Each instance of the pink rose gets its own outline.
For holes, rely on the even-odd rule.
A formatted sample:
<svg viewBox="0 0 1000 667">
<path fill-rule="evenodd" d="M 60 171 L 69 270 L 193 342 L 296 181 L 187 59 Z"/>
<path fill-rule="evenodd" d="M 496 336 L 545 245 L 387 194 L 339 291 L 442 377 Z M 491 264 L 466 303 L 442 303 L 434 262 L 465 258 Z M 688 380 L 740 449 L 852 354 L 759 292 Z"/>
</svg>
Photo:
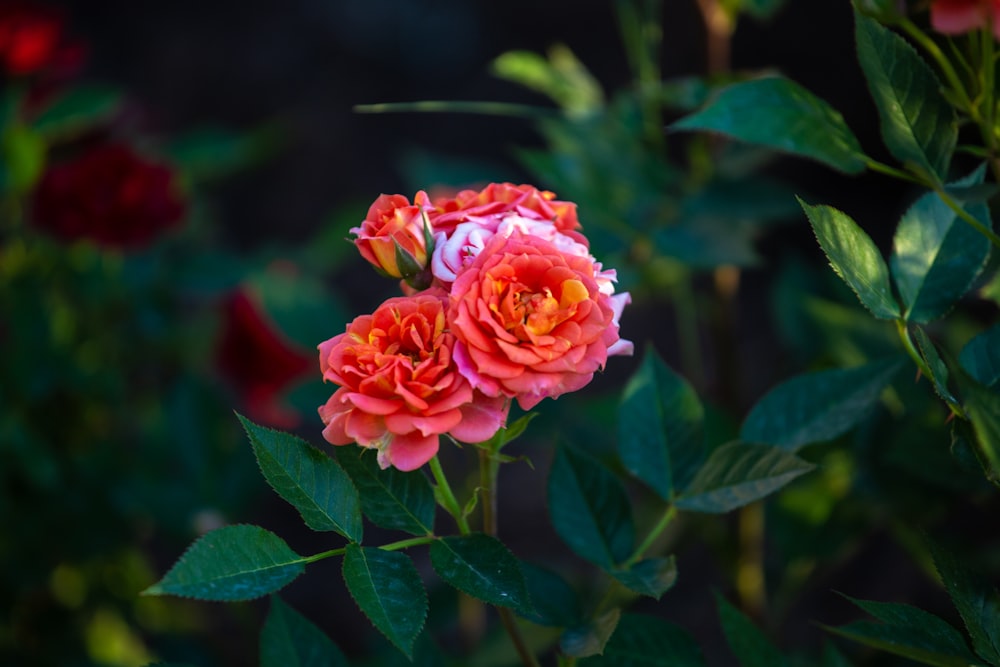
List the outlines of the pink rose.
<svg viewBox="0 0 1000 667">
<path fill-rule="evenodd" d="M 464 442 L 480 442 L 489 439 L 505 423 L 508 403 L 503 397 L 487 397 L 475 390 L 458 371 L 453 360 L 455 338 L 446 321 L 447 293 L 433 288 L 415 295 L 388 299 L 370 315 L 360 316 L 347 326 L 346 332 L 320 344 L 320 367 L 324 378 L 341 386 L 318 411 L 325 426 L 323 437 L 333 445 L 356 444 L 378 450 L 378 462 L 384 468 L 391 465 L 405 471 L 417 469 L 437 454 L 440 435 L 447 433 Z"/>
<path fill-rule="evenodd" d="M 561 252 L 584 257 L 590 257 L 589 249 L 581 234 L 574 232 L 561 232 L 551 221 L 525 218 L 515 214 L 505 213 L 458 224 L 450 235 L 440 231 L 436 234 L 434 251 L 431 264 L 432 274 L 441 286 L 448 288 L 461 271 L 473 261 L 495 234 L 508 236 L 515 230 L 550 241 Z"/>
<path fill-rule="evenodd" d="M 364 258 L 387 275 L 397 278 L 413 278 L 427 266 L 428 254 L 424 234 L 424 224 L 421 205 L 412 205 L 404 195 L 383 195 L 378 197 L 369 209 L 360 227 L 351 228 L 350 232 L 355 235 L 355 244 Z"/>
<path fill-rule="evenodd" d="M 996 38 L 1000 40 L 1000 0 L 933 0 L 931 7 L 931 25 L 938 32 L 951 35 L 960 34 L 984 27 L 991 27 Z"/>
<path fill-rule="evenodd" d="M 435 200 L 429 215 L 435 231 L 450 234 L 459 223 L 493 217 L 503 218 L 511 214 L 526 218 L 550 221 L 559 231 L 572 232 L 580 227 L 576 211 L 576 203 L 556 201 L 554 193 L 539 190 L 533 186 L 507 183 L 491 183 L 481 191 L 469 190 L 461 191 L 453 198 L 444 198 Z"/>
<path fill-rule="evenodd" d="M 550 240 L 512 228 L 509 235 L 497 234 L 452 284 L 449 320 L 456 339 L 454 351 L 459 370 L 474 386 L 488 396 L 516 397 L 522 408 L 528 410 L 544 398 L 578 390 L 590 382 L 595 372 L 603 367 L 609 354 L 632 354 L 632 343 L 620 340 L 618 321 L 629 294 L 608 295 L 597 278 L 609 278 L 590 257 L 564 251 Z"/>
</svg>

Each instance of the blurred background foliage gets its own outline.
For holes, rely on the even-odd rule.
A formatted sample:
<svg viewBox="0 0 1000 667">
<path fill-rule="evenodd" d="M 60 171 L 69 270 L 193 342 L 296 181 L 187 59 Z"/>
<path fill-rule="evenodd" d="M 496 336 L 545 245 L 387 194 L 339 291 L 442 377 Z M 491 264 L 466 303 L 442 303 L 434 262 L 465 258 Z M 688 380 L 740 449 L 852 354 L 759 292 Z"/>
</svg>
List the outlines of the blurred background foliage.
<svg viewBox="0 0 1000 667">
<path fill-rule="evenodd" d="M 877 119 L 853 55 L 851 7 L 842 0 L 462 2 L 458 0 L 303 0 L 233 5 L 187 2 L 145 4 L 109 1 L 5 4 L 0 13 L 0 49 L 5 65 L 0 112 L 0 560 L 0 663 L 22 665 L 140 665 L 161 657 L 203 665 L 253 664 L 263 611 L 259 604 L 212 605 L 138 596 L 193 537 L 221 524 L 251 521 L 280 529 L 293 545 L 317 542 L 265 487 L 231 411 L 319 440 L 315 407 L 326 400 L 315 366 L 315 345 L 395 291 L 395 284 L 374 281 L 345 238 L 379 192 L 447 191 L 497 181 L 530 182 L 575 203 L 595 254 L 633 296 L 621 330 L 641 350 L 651 345 L 694 386 L 706 404 L 711 443 L 732 439 L 746 411 L 767 389 L 796 372 L 861 364 L 901 350 L 894 332 L 870 318 L 829 268 L 793 196 L 826 201 L 854 215 L 883 249 L 917 189 L 871 174 L 849 177 L 812 163 L 712 137 L 666 133 L 665 126 L 703 104 L 719 87 L 773 67 L 837 107 L 869 153 L 879 158 Z M 974 567 L 998 572 L 997 500 L 974 466 L 950 454 L 946 411 L 925 383 L 902 377 L 857 431 L 806 451 L 821 470 L 799 480 L 757 512 L 684 523 L 671 534 L 682 577 L 662 602 L 638 601 L 636 608 L 682 623 L 699 639 L 711 664 L 728 662 L 710 588 L 732 597 L 785 649 L 816 657 L 824 634 L 814 623 L 839 624 L 859 614 L 832 589 L 860 597 L 911 602 L 955 618 L 921 547 L 922 531 L 949 540 Z M 560 567 L 587 595 L 589 568 L 558 544 L 538 516 L 553 442 L 571 442 L 612 465 L 619 391 L 639 361 L 615 360 L 587 391 L 546 404 L 517 452 L 533 464 L 509 466 L 501 480 L 501 536 L 519 557 Z M 354 656 L 382 645 L 332 575 L 329 588 L 291 585 L 285 597 Z M 961 303 L 935 335 L 954 353 L 997 318 L 996 283 Z M 444 642 L 464 640 L 447 591 L 432 592 L 430 630 Z M 883 656 L 855 653 L 856 664 L 892 664 Z M 9 26 L 27 26 L 32 39 L 19 47 Z M 482 664 L 506 664 L 500 650 L 483 652 Z"/>
</svg>

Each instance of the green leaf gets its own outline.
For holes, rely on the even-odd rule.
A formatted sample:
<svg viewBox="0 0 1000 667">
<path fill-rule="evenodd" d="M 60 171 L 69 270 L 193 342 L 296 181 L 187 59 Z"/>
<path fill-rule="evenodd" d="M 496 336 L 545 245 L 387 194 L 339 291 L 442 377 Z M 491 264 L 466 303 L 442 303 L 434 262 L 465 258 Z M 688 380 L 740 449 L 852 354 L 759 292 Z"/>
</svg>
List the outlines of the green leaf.
<svg viewBox="0 0 1000 667">
<path fill-rule="evenodd" d="M 859 643 L 925 664 L 941 667 L 965 667 L 978 664 L 978 661 L 970 663 L 967 659 L 925 648 L 921 644 L 927 642 L 921 631 L 864 621 L 859 621 L 837 627 L 821 626 L 828 631 Z"/>
<path fill-rule="evenodd" d="M 335 456 L 350 476 L 359 492 L 363 514 L 375 524 L 383 528 L 402 531 L 419 536 L 433 534 L 436 507 L 432 487 L 422 471 L 403 472 L 394 468 L 380 469 L 374 456 L 362 447 L 335 447 Z"/>
<path fill-rule="evenodd" d="M 710 513 L 724 513 L 762 498 L 779 489 L 795 478 L 812 470 L 815 466 L 780 448 L 767 445 L 730 442 L 715 449 L 687 489 L 677 499 L 675 504 L 679 509 Z"/>
<path fill-rule="evenodd" d="M 101 85 L 79 85 L 71 87 L 45 107 L 32 123 L 33 128 L 49 142 L 70 138 L 108 120 L 121 108 L 122 96 L 121 91 L 113 87 Z"/>
<path fill-rule="evenodd" d="M 952 211 L 936 193 L 931 192 L 921 196 L 903 216 L 895 233 L 893 251 L 890 257 L 890 269 L 904 307 L 904 317 L 909 321 L 926 323 L 945 315 L 970 288 L 985 266 L 990 254 L 991 242 Z M 989 209 L 984 202 L 965 204 L 964 209 L 987 227 L 991 227 Z M 985 169 L 984 165 L 960 184 L 982 183 Z"/>
<path fill-rule="evenodd" d="M 742 667 L 778 667 L 789 664 L 784 656 L 744 614 L 729 603 L 724 597 L 717 593 L 715 594 L 721 625 L 728 644 Z"/>
<path fill-rule="evenodd" d="M 962 400 L 962 404 L 970 420 L 980 458 L 988 478 L 995 484 L 1000 484 L 1000 391 L 987 389 L 961 372 L 957 372 L 958 387 Z"/>
<path fill-rule="evenodd" d="M 670 128 L 674 130 L 700 130 L 716 132 L 749 143 L 762 145 L 773 149 L 816 160 L 844 173 L 857 174 L 865 171 L 866 161 L 856 138 L 844 121 L 842 116 L 825 102 L 794 82 L 784 78 L 772 77 L 738 83 L 723 89 L 707 107 L 672 124 Z"/>
<path fill-rule="evenodd" d="M 882 319 L 897 319 L 900 314 L 898 305 L 894 299 L 891 291 L 888 268 L 873 241 L 848 215 L 834 208 L 823 205 L 811 206 L 799 199 L 800 204 L 808 217 L 818 241 L 834 270 L 855 292 L 864 306 L 876 317 Z"/>
<path fill-rule="evenodd" d="M 571 657 L 582 658 L 599 655 L 603 652 L 608 641 L 617 628 L 621 615 L 620 608 L 615 608 L 593 619 L 588 623 L 565 630 L 560 638 L 559 647 L 562 652 Z"/>
<path fill-rule="evenodd" d="M 845 596 L 850 601 L 883 623 L 858 622 L 835 628 L 828 628 L 833 632 L 870 646 L 929 664 L 945 666 L 969 665 L 978 662 L 959 631 L 937 616 L 911 605 L 860 600 Z"/>
<path fill-rule="evenodd" d="M 870 18 L 855 11 L 857 55 L 880 117 L 882 137 L 889 151 L 906 166 L 915 168 L 933 181 L 940 182 L 945 178 L 957 138 L 957 123 L 954 109 L 940 93 L 941 85 L 932 69 L 902 37 Z"/>
<path fill-rule="evenodd" d="M 916 328 L 914 332 L 920 353 L 931 373 L 930 379 L 938 396 L 949 403 L 958 404 L 957 400 L 948 388 L 949 373 L 946 364 L 941 358 L 933 342 L 922 328 Z"/>
<path fill-rule="evenodd" d="M 520 564 L 533 609 L 523 612 L 522 616 L 531 622 L 541 625 L 555 627 L 568 627 L 582 623 L 582 611 L 580 598 L 576 591 L 559 575 L 547 569 L 522 561 Z"/>
<path fill-rule="evenodd" d="M 317 531 L 335 531 L 354 542 L 360 542 L 362 537 L 361 507 L 358 493 L 348 475 L 337 462 L 300 438 L 287 433 L 260 426 L 237 414 L 249 438 L 262 473 L 274 490 L 297 509 L 308 527 Z"/>
<path fill-rule="evenodd" d="M 498 539 L 481 533 L 469 535 L 451 536 L 434 541 L 430 547 L 431 562 L 435 570 L 443 580 L 464 593 L 488 603 L 520 610 L 531 610 L 531 605 L 525 581 L 518 561 Z"/>
<path fill-rule="evenodd" d="M 212 601 L 228 601 L 249 600 L 275 592 L 282 588 L 304 572 L 305 559 L 294 552 L 280 537 L 261 527 L 250 525 L 233 525 L 214 530 L 195 541 L 160 581 L 144 591 L 144 595 L 172 595 Z"/>
<path fill-rule="evenodd" d="M 1000 664 L 1000 595 L 988 579 L 960 564 L 951 552 L 936 544 L 929 544 L 930 550 L 937 570 L 955 606 L 959 613 L 972 640 L 973 649 L 981 658 L 994 665 Z"/>
<path fill-rule="evenodd" d="M 825 370 L 796 376 L 774 387 L 757 402 L 745 419 L 740 432 L 740 440 L 773 445 L 789 451 L 794 451 L 811 443 L 827 441 L 845 433 L 859 423 L 877 401 L 881 392 L 891 381 L 901 367 L 899 360 L 884 360 L 853 368 Z"/>
<path fill-rule="evenodd" d="M 690 481 L 704 457 L 702 426 L 704 411 L 696 393 L 685 380 L 673 372 L 650 345 L 647 350 L 642 364 L 626 385 L 618 412 L 618 450 L 624 466 L 633 475 L 647 484 L 664 500 L 670 500 L 675 488 L 682 488 Z"/>
<path fill-rule="evenodd" d="M 580 557 L 607 570 L 628 557 L 633 546 L 634 532 L 629 500 L 620 482 L 600 463 L 588 456 L 564 447 L 559 447 L 550 470 L 548 482 L 548 504 L 553 525 L 560 538 Z"/>
<path fill-rule="evenodd" d="M 263 125 L 249 130 L 236 131 L 222 127 L 203 127 L 192 130 L 176 138 L 168 148 L 168 153 L 182 171 L 194 181 L 205 182 L 222 177 L 259 162 L 274 154 L 285 140 L 283 129 L 276 125 Z"/>
<path fill-rule="evenodd" d="M 413 644 L 424 624 L 427 613 L 427 595 L 417 570 L 410 558 L 404 553 L 349 544 L 346 549 L 342 570 L 344 580 L 350 593 L 358 606 L 377 628 L 401 651 L 412 659 Z"/>
<path fill-rule="evenodd" d="M 673 555 L 665 558 L 652 558 L 639 561 L 625 570 L 616 570 L 612 572 L 613 576 L 630 590 L 640 594 L 658 599 L 675 584 L 677 577 L 676 561 Z"/>
<path fill-rule="evenodd" d="M 964 370 L 975 380 L 988 389 L 995 389 L 1000 388 L 1000 322 L 975 337 L 964 346 L 959 355 L 959 361 Z"/>
<path fill-rule="evenodd" d="M 825 640 L 823 650 L 821 667 L 852 667 L 852 663 L 847 660 L 837 649 L 833 643 Z"/>
<path fill-rule="evenodd" d="M 706 664 L 699 645 L 687 631 L 658 617 L 635 614 L 625 614 L 614 633 L 604 646 L 603 655 L 581 661 L 581 667 L 702 667 Z"/>
<path fill-rule="evenodd" d="M 493 72 L 499 77 L 519 84 L 548 96 L 570 114 L 587 114 L 600 109 L 604 102 L 603 91 L 597 81 L 566 45 L 557 44 L 550 48 L 547 59 L 533 52 L 523 51 L 510 51 L 501 55 L 492 62 Z"/>
<path fill-rule="evenodd" d="M 277 597 L 272 595 L 270 609 L 260 635 L 260 667 L 348 667 L 347 659 L 336 645 L 316 626 Z"/>
</svg>

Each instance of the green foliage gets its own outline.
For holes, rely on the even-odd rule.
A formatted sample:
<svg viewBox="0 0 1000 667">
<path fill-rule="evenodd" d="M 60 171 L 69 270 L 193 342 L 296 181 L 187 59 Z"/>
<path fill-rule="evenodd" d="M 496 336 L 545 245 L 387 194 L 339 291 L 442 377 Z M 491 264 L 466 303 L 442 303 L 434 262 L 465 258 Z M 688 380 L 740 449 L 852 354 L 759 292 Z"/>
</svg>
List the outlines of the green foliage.
<svg viewBox="0 0 1000 667">
<path fill-rule="evenodd" d="M 857 139 L 845 123 L 841 114 L 798 84 L 780 77 L 771 77 L 735 84 L 722 90 L 707 107 L 672 124 L 670 129 L 687 131 L 696 130 L 716 132 L 732 138 L 815 160 L 850 175 L 864 172 L 866 162 Z"/>
<path fill-rule="evenodd" d="M 108 121 L 121 107 L 123 100 L 121 90 L 108 86 L 91 84 L 73 87 L 62 92 L 39 113 L 32 121 L 32 128 L 49 142 L 71 138 L 78 134 L 91 129 L 96 125 Z"/>
<path fill-rule="evenodd" d="M 540 625 L 559 627 L 571 627 L 581 624 L 583 615 L 581 601 L 578 594 L 562 577 L 548 569 L 521 561 L 520 566 L 532 605 L 531 609 L 518 611 L 527 619 Z"/>
<path fill-rule="evenodd" d="M 467 594 L 490 604 L 521 610 L 531 610 L 531 605 L 525 581 L 517 560 L 504 545 L 495 538 L 479 533 L 468 535 L 447 537 L 433 542 L 430 549 L 431 561 L 435 570 L 443 580 Z"/>
<path fill-rule="evenodd" d="M 778 667 L 789 664 L 784 656 L 746 616 L 717 592 L 715 596 L 721 624 L 727 643 L 742 667 Z"/>
<path fill-rule="evenodd" d="M 634 530 L 630 512 L 630 503 L 623 487 L 611 472 L 590 456 L 561 446 L 557 451 L 548 478 L 548 505 L 553 526 L 561 539 L 580 557 L 607 570 L 626 559 L 631 552 L 634 540 Z"/>
<path fill-rule="evenodd" d="M 834 270 L 852 289 L 866 308 L 876 317 L 882 319 L 894 319 L 900 316 L 899 308 L 892 294 L 887 266 L 871 238 L 845 213 L 825 205 L 810 206 L 799 200 L 808 217 L 818 241 Z"/>
<path fill-rule="evenodd" d="M 937 570 L 950 596 L 964 623 L 972 642 L 972 647 L 981 658 L 994 665 L 1000 664 L 1000 595 L 991 582 L 980 574 L 959 563 L 951 552 L 939 545 L 931 544 L 930 549 Z"/>
<path fill-rule="evenodd" d="M 682 628 L 655 617 L 627 613 L 621 620 L 616 630 L 604 647 L 603 655 L 580 661 L 584 667 L 702 667 L 706 664 L 699 646 L 689 634 Z"/>
<path fill-rule="evenodd" d="M 664 500 L 671 500 L 676 488 L 682 488 L 688 484 L 704 458 L 702 427 L 704 416 L 702 405 L 690 385 L 667 366 L 652 347 L 646 351 L 642 365 L 625 387 L 618 413 L 619 434 L 618 449 L 623 464 L 630 473 L 647 484 Z"/>
<path fill-rule="evenodd" d="M 567 629 L 560 638 L 559 647 L 562 652 L 571 657 L 582 658 L 599 655 L 603 653 L 610 638 L 616 630 L 620 622 L 622 615 L 620 609 L 615 608 L 596 617 L 586 624 L 575 626 Z"/>
<path fill-rule="evenodd" d="M 883 140 L 890 152 L 906 166 L 919 171 L 932 181 L 941 182 L 945 180 L 957 139 L 957 123 L 954 110 L 940 93 L 941 85 L 933 70 L 902 37 L 874 20 L 856 12 L 856 34 L 858 58 L 865 75 L 868 87 L 879 113 Z"/>
<path fill-rule="evenodd" d="M 835 628 L 827 628 L 831 632 L 866 645 L 927 664 L 943 667 L 955 667 L 976 664 L 977 660 L 970 652 L 964 639 L 956 629 L 935 615 L 905 604 L 883 603 L 847 598 L 876 618 L 880 623 L 859 621 Z"/>
<path fill-rule="evenodd" d="M 272 596 L 270 610 L 261 632 L 260 641 L 260 667 L 347 667 L 348 663 L 346 657 L 328 637 L 314 625 L 276 596 Z"/>
<path fill-rule="evenodd" d="M 970 288 L 985 266 L 990 254 L 990 241 L 971 227 L 946 205 L 937 193 L 930 192 L 922 196 L 903 216 L 896 230 L 890 262 L 891 273 L 904 307 L 903 317 L 909 321 L 925 324 L 945 315 Z M 964 205 L 965 211 L 990 228 L 989 209 L 984 202 L 975 202 Z M 955 185 L 974 185 L 982 182 L 985 171 L 985 165 Z"/>
<path fill-rule="evenodd" d="M 747 442 L 769 444 L 793 452 L 806 445 L 833 439 L 853 428 L 867 415 L 878 400 L 880 394 L 902 367 L 898 359 L 889 359 L 850 369 L 835 369 L 806 374 L 787 380 L 773 388 L 755 404 L 745 419 L 740 431 L 740 438 Z"/>
<path fill-rule="evenodd" d="M 715 449 L 689 485 L 677 498 L 675 503 L 678 508 L 691 511 L 710 513 L 725 513 L 760 499 L 778 490 L 796 478 L 814 469 L 814 465 L 779 447 L 739 442 L 730 442 Z"/>
<path fill-rule="evenodd" d="M 427 613 L 427 595 L 418 573 L 411 559 L 402 553 L 351 544 L 347 547 L 343 562 L 343 576 L 351 595 L 359 607 L 377 628 L 401 651 L 412 659 L 414 642 L 423 627 Z"/>
<path fill-rule="evenodd" d="M 347 473 L 332 459 L 304 441 L 286 433 L 259 426 L 238 415 L 248 435 L 262 473 L 274 490 L 298 510 L 307 526 L 318 531 L 335 531 L 354 542 L 360 542 L 362 535 L 361 508 L 359 496 Z"/>
<path fill-rule="evenodd" d="M 305 560 L 297 554 L 279 537 L 266 529 L 250 525 L 232 525 L 214 530 L 195 541 L 161 580 L 143 592 L 147 595 L 173 595 L 204 600 L 225 601 L 248 600 L 263 596 L 279 590 L 303 573 Z"/>
<path fill-rule="evenodd" d="M 627 569 L 617 570 L 612 573 L 615 578 L 628 588 L 635 592 L 658 600 L 665 593 L 671 589 L 675 583 L 678 575 L 676 563 L 674 556 L 663 558 L 652 558 L 638 561 Z"/>
<path fill-rule="evenodd" d="M 959 360 L 963 369 L 975 380 L 988 389 L 995 389 L 1000 383 L 1000 323 L 995 325 L 971 339 L 962 349 L 959 355 Z"/>
<path fill-rule="evenodd" d="M 436 506 L 432 489 L 426 477 L 420 472 L 405 473 L 394 468 L 380 469 L 373 454 L 361 448 L 349 447 L 340 447 L 335 449 L 336 460 L 342 465 L 359 491 L 362 510 L 367 518 L 380 527 L 408 532 L 414 535 L 424 535 L 433 533 Z"/>
</svg>

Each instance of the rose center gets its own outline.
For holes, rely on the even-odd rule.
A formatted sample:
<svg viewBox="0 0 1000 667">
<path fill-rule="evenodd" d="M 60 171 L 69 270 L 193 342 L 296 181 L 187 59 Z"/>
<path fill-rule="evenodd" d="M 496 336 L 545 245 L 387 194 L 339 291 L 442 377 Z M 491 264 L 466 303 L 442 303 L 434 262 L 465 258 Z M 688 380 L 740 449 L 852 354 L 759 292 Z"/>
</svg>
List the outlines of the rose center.
<svg viewBox="0 0 1000 667">
<path fill-rule="evenodd" d="M 537 292 L 511 289 L 502 301 L 498 312 L 503 319 L 505 328 L 522 340 L 528 340 L 534 337 L 548 334 L 560 324 L 575 315 L 577 304 L 588 299 L 589 294 L 585 285 L 577 279 L 564 280 L 557 288 L 558 297 L 548 285 Z"/>
</svg>

